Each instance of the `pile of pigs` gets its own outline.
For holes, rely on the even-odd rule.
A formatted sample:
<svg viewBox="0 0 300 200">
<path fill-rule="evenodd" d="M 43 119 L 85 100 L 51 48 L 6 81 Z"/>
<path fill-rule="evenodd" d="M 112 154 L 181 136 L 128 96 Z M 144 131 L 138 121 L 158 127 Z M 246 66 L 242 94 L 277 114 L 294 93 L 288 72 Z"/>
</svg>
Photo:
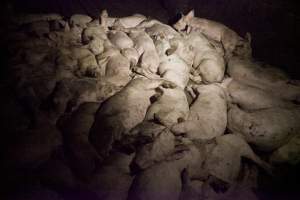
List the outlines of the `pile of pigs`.
<svg viewBox="0 0 300 200">
<path fill-rule="evenodd" d="M 18 126 L 11 128 L 12 139 L 7 143 L 4 168 L 10 183 L 18 185 L 26 177 L 30 177 L 25 190 L 28 199 L 68 199 L 73 192 L 85 191 L 85 199 L 141 200 L 156 199 L 239 199 L 258 199 L 255 191 L 259 174 L 272 177 L 277 165 L 285 164 L 294 165 L 300 163 L 300 84 L 275 67 L 254 61 L 251 54 L 251 38 L 249 33 L 244 39 L 227 27 L 217 22 L 195 17 L 193 11 L 183 16 L 173 27 L 139 14 L 120 18 L 113 18 L 104 10 L 97 20 L 85 15 L 74 15 L 67 19 L 57 14 L 42 14 L 26 15 L 14 18 L 9 36 L 11 57 L 11 67 L 14 77 L 14 89 L 26 113 L 18 115 Z M 11 196 L 24 195 L 24 191 Z"/>
</svg>

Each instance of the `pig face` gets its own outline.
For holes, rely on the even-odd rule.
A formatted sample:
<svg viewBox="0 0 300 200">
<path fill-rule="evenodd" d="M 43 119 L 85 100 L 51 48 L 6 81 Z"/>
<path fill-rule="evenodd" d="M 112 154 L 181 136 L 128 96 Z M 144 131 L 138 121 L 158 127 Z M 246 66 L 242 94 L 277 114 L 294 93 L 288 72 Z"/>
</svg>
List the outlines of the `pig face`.
<svg viewBox="0 0 300 200">
<path fill-rule="evenodd" d="M 234 50 L 233 51 L 233 56 L 237 56 L 243 58 L 251 58 L 252 56 L 251 40 L 251 36 L 250 33 L 247 32 L 245 38 L 242 40 L 238 41 L 236 45 Z"/>
<path fill-rule="evenodd" d="M 192 10 L 186 15 L 182 15 L 182 17 L 172 26 L 178 31 L 188 31 L 188 26 L 191 19 L 194 18 L 194 10 Z"/>
</svg>

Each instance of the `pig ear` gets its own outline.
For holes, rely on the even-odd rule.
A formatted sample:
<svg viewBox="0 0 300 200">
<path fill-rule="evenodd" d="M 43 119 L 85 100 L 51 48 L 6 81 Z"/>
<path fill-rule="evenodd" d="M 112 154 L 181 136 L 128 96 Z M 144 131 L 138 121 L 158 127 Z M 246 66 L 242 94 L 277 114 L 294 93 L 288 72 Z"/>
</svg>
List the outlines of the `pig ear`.
<svg viewBox="0 0 300 200">
<path fill-rule="evenodd" d="M 252 38 L 250 33 L 248 31 L 245 36 L 245 38 L 249 44 L 251 44 Z"/>
<path fill-rule="evenodd" d="M 166 51 L 166 55 L 169 56 L 171 55 L 177 50 L 178 46 L 172 46 L 171 44 L 171 48 L 167 49 Z"/>
<path fill-rule="evenodd" d="M 101 13 L 101 17 L 108 17 L 108 13 L 107 10 L 103 10 Z"/>
<path fill-rule="evenodd" d="M 70 30 L 70 26 L 68 22 L 67 21 L 64 28 L 64 32 L 69 32 Z"/>
<path fill-rule="evenodd" d="M 185 19 L 190 20 L 194 17 L 194 10 L 191 10 L 185 17 Z"/>
</svg>

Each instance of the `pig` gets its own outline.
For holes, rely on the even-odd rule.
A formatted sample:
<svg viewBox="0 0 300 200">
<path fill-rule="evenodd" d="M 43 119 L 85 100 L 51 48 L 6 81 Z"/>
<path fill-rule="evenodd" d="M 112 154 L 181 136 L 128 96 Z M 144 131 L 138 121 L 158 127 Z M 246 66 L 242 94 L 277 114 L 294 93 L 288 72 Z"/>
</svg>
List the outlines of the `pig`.
<svg viewBox="0 0 300 200">
<path fill-rule="evenodd" d="M 201 192 L 201 196 L 203 196 L 207 199 L 226 200 L 234 199 L 235 198 L 239 199 L 252 200 L 258 200 L 258 198 L 255 193 L 254 190 L 256 189 L 257 185 L 256 181 L 258 174 L 256 167 L 253 167 L 249 169 L 249 167 L 245 167 L 243 177 L 240 178 L 242 179 L 230 185 L 227 183 L 212 176 L 202 184 Z M 221 189 L 218 188 L 223 188 Z"/>
<path fill-rule="evenodd" d="M 235 55 L 246 58 L 250 58 L 252 54 L 251 43 L 251 37 L 250 33 L 247 33 L 245 39 L 241 37 L 235 32 L 226 26 L 218 22 L 202 18 L 198 18 L 194 16 L 194 10 L 191 10 L 186 16 L 182 16 L 173 26 L 176 30 L 181 31 L 186 30 L 189 34 L 193 29 L 202 33 L 207 37 L 218 42 L 221 42 L 225 51 L 226 57 L 229 58 L 233 55 Z"/>
<path fill-rule="evenodd" d="M 168 39 L 170 39 L 176 37 L 180 37 L 180 34 L 177 32 L 171 27 L 165 24 L 161 23 L 155 23 L 154 25 L 145 29 L 146 32 L 151 36 L 155 36 L 159 35 L 164 37 Z"/>
<path fill-rule="evenodd" d="M 140 123 L 132 129 L 131 130 L 129 134 L 129 135 L 134 137 L 136 138 L 143 137 L 147 137 L 151 139 L 153 141 L 166 127 L 160 124 L 153 122 L 154 121 L 142 120 L 144 121 Z"/>
<path fill-rule="evenodd" d="M 154 130 L 143 130 L 146 132 L 155 132 L 151 134 L 157 135 L 147 139 L 154 140 L 143 145 L 139 144 L 136 150 L 136 154 L 130 166 L 133 173 L 143 170 L 147 169 L 154 165 L 172 158 L 172 156 L 181 151 L 186 151 L 190 149 L 179 139 L 177 139 L 169 129 L 164 127 L 164 130 L 159 130 L 158 127 Z M 180 159 L 184 156 L 177 154 L 176 159 Z M 148 133 L 146 133 L 140 133 L 144 135 Z M 139 141 L 135 142 L 138 144 Z M 147 127 L 150 128 L 152 127 Z"/>
<path fill-rule="evenodd" d="M 82 39 L 83 43 L 88 43 L 92 40 L 97 38 L 101 40 L 105 40 L 108 39 L 106 33 L 106 32 L 103 27 L 99 26 L 100 27 L 88 27 L 83 30 L 82 35 Z"/>
<path fill-rule="evenodd" d="M 67 21 L 63 20 L 51 20 L 53 21 L 49 21 L 50 31 L 62 31 L 66 30 L 64 28 L 69 25 Z"/>
<path fill-rule="evenodd" d="M 182 172 L 195 160 L 193 154 L 189 151 L 184 151 L 178 154 L 182 154 L 179 159 L 175 154 L 165 161 L 158 163 L 147 169 L 138 173 L 135 177 L 133 181 L 128 195 L 128 199 L 132 200 L 140 199 L 138 200 L 159 199 L 179 199 L 182 188 Z"/>
<path fill-rule="evenodd" d="M 297 106 L 293 104 L 294 103 L 279 98 L 270 93 L 265 92 L 265 91 L 258 88 L 246 85 L 237 81 L 233 80 L 229 85 L 228 87 L 228 91 L 231 98 L 231 102 L 239 105 L 242 109 L 247 110 L 258 110 L 267 108 L 278 107 L 282 107 L 291 108 Z"/>
<path fill-rule="evenodd" d="M 176 32 L 173 28 L 168 25 L 164 24 L 159 21 L 154 19 L 149 19 L 151 20 L 146 20 L 139 24 L 136 28 L 145 30 L 145 31 L 149 36 L 153 38 L 158 36 L 163 37 L 169 39 L 176 37 L 180 37 L 180 33 Z"/>
<path fill-rule="evenodd" d="M 98 64 L 96 57 L 97 56 L 103 52 L 105 47 L 105 42 L 99 39 L 96 38 L 92 40 L 86 45 L 78 47 L 73 47 L 70 52 L 69 57 L 73 58 L 73 60 L 77 60 L 77 64 L 78 66 L 75 72 L 78 76 L 88 76 L 97 77 L 101 76 L 101 70 Z"/>
<path fill-rule="evenodd" d="M 64 141 L 69 162 L 70 162 L 73 170 L 78 176 L 84 180 L 89 180 L 92 176 L 98 166 L 103 160 L 98 154 L 94 148 L 90 143 L 88 139 L 89 135 L 89 131 L 93 124 L 95 115 L 100 103 L 92 102 L 81 104 L 78 108 L 64 124 L 63 122 L 62 128 L 64 135 Z"/>
<path fill-rule="evenodd" d="M 69 71 L 73 72 L 78 64 L 78 60 L 75 58 L 74 57 L 69 49 L 63 48 L 62 48 L 58 51 L 57 55 L 58 54 L 56 58 L 55 63 L 58 66 L 63 66 L 63 68 Z"/>
<path fill-rule="evenodd" d="M 159 138 L 159 135 L 163 132 L 165 132 L 166 127 L 153 121 L 151 121 L 143 120 L 143 121 L 130 130 L 122 139 L 122 140 L 118 142 L 115 146 L 116 148 L 120 149 L 129 153 L 140 151 L 141 147 L 142 149 L 144 145 L 150 144 L 148 143 L 153 143 L 156 138 Z M 148 145 L 145 149 L 145 153 L 146 153 L 151 150 L 152 146 Z M 137 164 L 135 166 L 140 168 Z M 135 157 L 138 157 L 137 153 Z M 141 159 L 143 159 L 143 156 L 141 156 Z"/>
<path fill-rule="evenodd" d="M 121 31 L 111 31 L 108 33 L 108 37 L 112 44 L 119 48 L 119 49 L 132 48 L 134 45 L 133 41 L 129 38 L 127 34 Z"/>
<path fill-rule="evenodd" d="M 100 74 L 98 64 L 96 59 L 95 57 L 92 53 L 84 57 L 79 59 L 78 62 L 78 67 L 75 71 L 75 73 L 78 77 L 82 77 L 86 76 L 91 77 L 96 77 L 100 76 Z"/>
<path fill-rule="evenodd" d="M 155 43 L 157 51 L 160 57 L 160 63 L 158 69 L 158 73 L 161 77 L 165 79 L 173 82 L 183 89 L 185 88 L 189 80 L 189 75 L 190 69 L 189 67 L 184 60 L 180 58 L 177 54 L 173 52 L 172 54 L 168 51 L 171 47 L 169 42 L 165 39 L 157 39 Z"/>
<path fill-rule="evenodd" d="M 141 69 L 154 74 L 157 72 L 159 64 L 159 57 L 154 44 L 152 40 L 148 34 L 146 32 L 138 30 L 134 30 L 129 33 L 129 37 L 133 40 L 134 44 L 134 48 L 138 51 L 140 57 L 138 65 Z"/>
<path fill-rule="evenodd" d="M 287 163 L 291 165 L 296 165 L 300 163 L 300 137 L 299 133 L 293 137 L 285 144 L 280 147 L 274 151 L 270 157 L 270 162 L 273 164 L 282 164 Z"/>
<path fill-rule="evenodd" d="M 210 174 L 228 183 L 232 183 L 236 182 L 241 168 L 241 158 L 243 157 L 247 158 L 251 160 L 260 166 L 264 169 L 270 174 L 272 170 L 270 165 L 258 157 L 244 139 L 240 136 L 233 134 L 227 134 L 222 136 L 216 137 L 216 145 L 210 153 L 205 162 L 205 167 Z"/>
<path fill-rule="evenodd" d="M 197 200 L 201 198 L 202 194 L 203 181 L 195 180 L 191 180 L 189 176 L 188 170 L 184 170 L 182 173 L 182 192 L 181 192 L 179 200 Z"/>
<path fill-rule="evenodd" d="M 167 127 L 170 127 L 180 121 L 184 121 L 188 118 L 189 110 L 189 105 L 186 96 L 182 88 L 176 87 L 178 88 L 170 89 L 161 89 L 162 94 L 157 99 L 148 109 L 145 118 L 145 120 L 154 120 L 159 122 L 163 125 Z"/>
<path fill-rule="evenodd" d="M 175 86 L 172 84 L 164 80 L 158 79 L 155 80 L 139 77 L 130 81 L 122 90 L 103 102 L 96 115 L 95 121 L 91 130 L 90 135 L 90 140 L 100 154 L 104 157 L 108 155 L 112 145 L 114 141 L 119 140 L 123 137 L 122 136 L 128 132 L 138 124 L 143 121 L 146 114 L 147 110 L 151 103 L 150 98 L 152 96 L 156 93 L 154 89 L 161 85 L 170 86 L 170 87 Z"/>
<path fill-rule="evenodd" d="M 97 87 L 97 98 L 100 103 L 104 102 L 107 99 L 112 96 L 116 93 L 120 91 L 123 87 L 122 86 L 118 86 L 112 83 L 107 79 L 103 79 L 103 80 L 98 82 Z"/>
<path fill-rule="evenodd" d="M 101 167 L 97 170 L 92 178 L 88 183 L 87 186 L 90 190 L 95 192 L 98 198 L 108 200 L 126 200 L 127 198 L 128 191 L 131 185 L 134 176 L 131 175 L 129 165 L 133 158 L 134 154 L 129 155 L 119 152 L 115 152 L 106 159 L 105 159 Z"/>
<path fill-rule="evenodd" d="M 188 138 L 193 139 L 209 140 L 224 134 L 226 128 L 227 122 L 227 103 L 226 94 L 223 88 L 218 84 L 211 84 L 209 85 L 201 85 L 195 88 L 195 89 L 198 94 L 197 98 L 192 104 L 190 108 L 190 112 L 188 117 L 186 121 L 174 125 L 170 130 L 176 134 L 186 134 Z"/>
<path fill-rule="evenodd" d="M 193 66 L 195 73 L 200 75 L 203 83 L 208 83 L 220 82 L 223 80 L 225 71 L 225 63 L 224 59 L 217 51 L 201 33 L 193 32 L 188 36 L 187 40 L 188 44 L 193 48 L 194 53 Z"/>
<path fill-rule="evenodd" d="M 104 41 L 98 38 L 94 38 L 96 39 L 92 39 L 86 46 L 83 47 L 85 47 L 91 51 L 94 55 L 98 55 L 102 53 L 103 53 L 104 49 Z"/>
<path fill-rule="evenodd" d="M 69 79 L 64 79 L 57 83 L 52 93 L 48 98 L 49 106 L 49 110 L 48 114 L 51 119 L 55 121 L 59 118 L 58 117 L 68 111 L 73 111 L 77 109 L 79 105 L 85 102 L 98 102 L 97 95 L 97 81 L 94 79 L 87 79 L 89 78 L 82 79 L 73 78 Z"/>
<path fill-rule="evenodd" d="M 137 26 L 139 24 L 146 19 L 146 17 L 140 14 L 135 14 L 131 16 L 126 17 L 118 18 L 109 17 L 108 14 L 107 10 L 103 10 L 100 16 L 101 26 L 105 27 L 107 30 L 109 27 L 118 26 L 125 28 L 133 28 Z"/>
<path fill-rule="evenodd" d="M 83 28 L 75 26 L 70 28 L 69 24 L 67 22 L 64 28 L 64 31 L 51 31 L 48 35 L 49 39 L 50 39 L 54 42 L 57 47 L 66 46 L 78 46 L 82 45 L 82 36 Z"/>
<path fill-rule="evenodd" d="M 127 58 L 130 62 L 130 66 L 133 67 L 135 67 L 137 64 L 139 59 L 139 55 L 136 49 L 132 47 L 133 48 L 125 48 L 121 50 L 121 54 Z"/>
<path fill-rule="evenodd" d="M 166 52 L 167 55 L 175 54 L 179 56 L 181 59 L 185 61 L 185 62 L 191 70 L 194 60 L 195 54 L 193 46 L 190 44 L 188 42 L 186 37 L 176 37 L 169 40 L 170 46 L 170 47 Z"/>
<path fill-rule="evenodd" d="M 98 62 L 100 66 L 102 76 L 106 77 L 104 79 L 113 84 L 117 86 L 124 86 L 130 81 L 131 77 L 130 78 L 131 73 L 130 66 L 131 65 L 130 60 L 121 54 L 120 50 L 119 50 L 114 47 L 108 47 L 110 48 L 106 48 L 104 52 L 98 56 L 97 57 Z"/>
<path fill-rule="evenodd" d="M 241 109 L 236 106 L 231 106 L 231 107 L 228 113 L 228 127 L 233 133 L 240 134 L 244 136 L 247 142 L 253 145 L 258 149 L 262 151 L 269 152 L 274 150 L 278 148 L 287 142 L 293 136 L 299 132 L 300 124 L 298 123 L 300 119 L 300 115 L 299 108 L 294 108 L 292 109 L 276 107 L 254 111 L 245 111 Z"/>
<path fill-rule="evenodd" d="M 131 164 L 131 166 L 135 167 L 134 171 L 135 170 L 146 169 L 159 162 L 164 160 L 170 155 L 175 152 L 175 137 L 166 127 L 164 130 L 159 133 L 157 137 L 155 137 L 153 142 L 148 143 L 137 149 L 137 151 L 136 155 Z"/>
<path fill-rule="evenodd" d="M 69 22 L 70 20 L 70 25 L 73 26 L 77 26 L 82 28 L 86 28 L 88 23 L 90 23 L 92 20 L 92 18 L 86 15 L 79 14 L 75 14 L 71 16 Z"/>
<path fill-rule="evenodd" d="M 300 100 L 300 84 L 296 81 L 291 80 L 283 71 L 278 68 L 273 67 L 259 63 L 249 59 L 242 59 L 238 57 L 233 57 L 228 61 L 228 65 L 227 72 L 233 79 L 247 85 L 252 86 L 259 88 L 280 98 L 287 100 L 299 102 Z"/>
<path fill-rule="evenodd" d="M 170 162 L 163 162 L 155 165 L 143 171 L 135 177 L 130 188 L 128 195 L 128 200 L 140 200 L 161 199 L 178 199 L 180 195 L 182 185 L 181 182 L 181 178 L 182 164 L 177 165 L 176 160 L 174 163 Z"/>
</svg>

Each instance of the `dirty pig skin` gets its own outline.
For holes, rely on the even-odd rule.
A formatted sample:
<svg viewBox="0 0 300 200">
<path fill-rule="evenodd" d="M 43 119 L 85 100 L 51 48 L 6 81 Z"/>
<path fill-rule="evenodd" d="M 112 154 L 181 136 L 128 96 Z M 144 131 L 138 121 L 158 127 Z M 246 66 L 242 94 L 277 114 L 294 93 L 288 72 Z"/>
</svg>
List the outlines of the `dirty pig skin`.
<svg viewBox="0 0 300 200">
<path fill-rule="evenodd" d="M 166 81 L 162 79 L 148 79 L 143 77 L 134 79 L 127 84 L 121 91 L 117 93 L 102 104 L 97 112 L 94 123 L 91 129 L 90 136 L 90 140 L 102 157 L 103 156 L 107 156 L 112 145 L 115 140 L 120 140 L 122 136 L 131 130 L 135 126 L 143 121 L 146 114 L 147 110 L 151 103 L 150 98 L 157 93 L 156 92 L 155 89 L 160 86 L 171 87 L 175 87 L 175 85 L 170 82 Z"/>
</svg>

